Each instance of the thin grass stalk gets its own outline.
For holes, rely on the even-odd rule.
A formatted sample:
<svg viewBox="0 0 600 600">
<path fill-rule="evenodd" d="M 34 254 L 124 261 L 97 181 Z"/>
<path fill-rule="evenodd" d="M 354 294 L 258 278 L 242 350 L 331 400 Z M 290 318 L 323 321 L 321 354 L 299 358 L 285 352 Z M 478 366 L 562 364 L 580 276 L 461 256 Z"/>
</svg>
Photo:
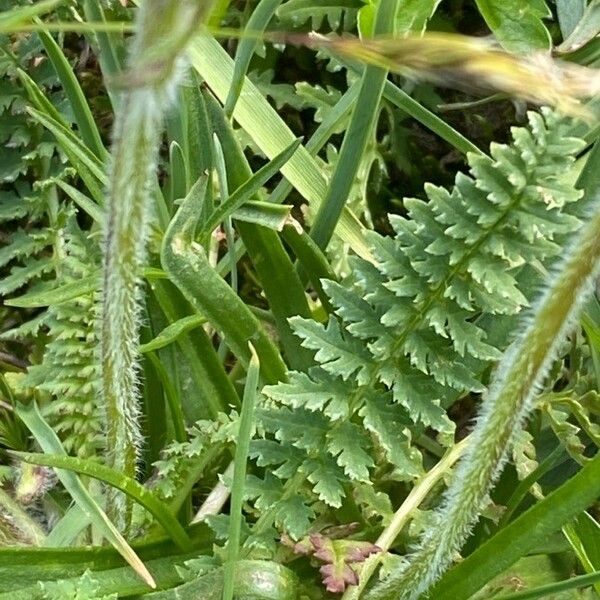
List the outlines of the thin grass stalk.
<svg viewBox="0 0 600 600">
<path fill-rule="evenodd" d="M 140 275 L 145 258 L 146 240 L 153 208 L 153 183 L 163 123 L 163 113 L 173 98 L 182 72 L 182 56 L 188 41 L 202 19 L 209 3 L 199 3 L 193 0 L 147 0 L 139 10 L 136 34 L 132 45 L 128 71 L 122 82 L 127 86 L 116 117 L 105 234 L 101 331 L 102 398 L 105 411 L 107 446 L 110 450 L 109 465 L 129 477 L 135 477 L 141 440 L 138 383 L 139 362 L 138 339 L 141 294 Z M 107 501 L 108 510 L 121 529 L 127 526 L 130 510 L 123 510 L 126 501 L 122 494 L 110 491 Z"/>
<path fill-rule="evenodd" d="M 239 556 L 243 518 L 243 510 L 244 490 L 249 449 L 254 427 L 254 416 L 260 367 L 259 359 L 250 342 L 249 344 L 251 355 L 244 392 L 243 402 L 240 417 L 240 424 L 235 453 L 233 477 L 231 487 L 231 504 L 229 534 L 226 548 L 227 558 L 224 568 L 224 583 L 223 600 L 233 600 L 234 594 L 234 582 L 237 564 Z"/>
<path fill-rule="evenodd" d="M 379 113 L 379 108 L 388 72 L 384 69 L 369 64 L 363 72 L 359 94 L 340 151 L 339 158 L 324 201 L 319 207 L 310 232 L 310 236 L 320 248 L 325 249 L 330 241 L 348 198 L 368 142 L 373 133 Z M 396 0 L 379 3 L 375 19 L 375 34 L 389 33 L 393 26 L 395 12 L 397 4 Z"/>
<path fill-rule="evenodd" d="M 264 31 L 274 15 L 282 0 L 260 0 L 247 22 L 245 30 L 254 34 L 254 36 L 249 36 L 241 39 L 235 56 L 235 63 L 233 77 L 230 89 L 225 102 L 224 111 L 227 119 L 231 119 L 238 99 L 241 93 L 244 83 L 244 79 L 247 73 L 258 42 L 256 34 Z"/>
<path fill-rule="evenodd" d="M 431 586 L 449 566 L 455 553 L 459 551 L 486 504 L 489 494 L 507 459 L 512 443 L 535 405 L 537 393 L 556 357 L 559 347 L 571 329 L 593 290 L 593 283 L 600 270 L 600 195 L 596 193 L 593 212 L 585 226 L 575 238 L 571 248 L 549 283 L 519 336 L 506 353 L 495 379 L 483 401 L 483 406 L 464 458 L 460 463 L 434 526 L 426 532 L 419 548 L 412 557 L 407 567 L 397 570 L 365 596 L 365 600 L 415 600 Z"/>
<path fill-rule="evenodd" d="M 234 111 L 234 118 L 268 157 L 272 158 L 281 152 L 295 140 L 294 134 L 253 84 L 246 77 L 243 89 Z M 200 36 L 190 46 L 189 52 L 191 63 L 222 103 L 226 99 L 231 83 L 234 65 L 233 61 L 215 39 L 205 36 Z M 326 181 L 322 170 L 305 148 L 301 147 L 282 169 L 282 173 L 311 205 L 317 208 L 326 194 Z M 364 237 L 364 227 L 352 212 L 346 206 L 341 216 L 336 230 L 338 235 L 349 244 L 358 255 L 373 262 L 371 250 Z"/>
<path fill-rule="evenodd" d="M 372 555 L 365 560 L 359 574 L 359 583 L 355 586 L 349 586 L 340 600 L 358 600 L 363 591 L 385 555 L 390 549 L 398 536 L 420 505 L 431 491 L 450 470 L 462 454 L 468 442 L 468 437 L 452 447 L 446 454 L 415 486 L 394 515 L 392 519 L 379 536 L 375 544 L 382 552 Z"/>
</svg>

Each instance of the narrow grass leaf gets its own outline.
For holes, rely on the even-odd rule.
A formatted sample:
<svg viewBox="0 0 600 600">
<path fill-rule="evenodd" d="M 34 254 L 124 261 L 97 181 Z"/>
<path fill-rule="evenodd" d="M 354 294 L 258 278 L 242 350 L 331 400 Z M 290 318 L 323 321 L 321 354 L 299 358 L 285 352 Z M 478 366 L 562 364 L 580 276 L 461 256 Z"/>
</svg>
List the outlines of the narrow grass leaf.
<svg viewBox="0 0 600 600">
<path fill-rule="evenodd" d="M 74 500 L 82 509 L 90 520 L 123 557 L 149 587 L 156 588 L 153 577 L 133 550 L 89 493 L 77 475 L 69 471 L 57 468 L 56 472 L 59 479 Z M 56 434 L 43 418 L 35 402 L 28 405 L 18 404 L 15 411 L 31 432 L 44 453 L 67 456 L 60 441 Z"/>
<path fill-rule="evenodd" d="M 235 220 L 258 225 L 277 231 L 282 231 L 285 225 L 290 222 L 292 206 L 273 204 L 271 202 L 249 201 L 239 208 L 232 214 L 232 218 Z M 236 261 L 238 259 L 236 254 Z"/>
<path fill-rule="evenodd" d="M 63 190 L 68 197 L 97 223 L 100 225 L 104 225 L 105 214 L 103 208 L 97 204 L 87 196 L 69 184 L 60 179 L 55 179 L 54 182 L 57 186 Z"/>
<path fill-rule="evenodd" d="M 56 72 L 71 106 L 78 129 L 85 144 L 97 157 L 103 161 L 107 159 L 108 153 L 103 144 L 95 121 L 82 89 L 71 66 L 60 47 L 49 33 L 41 30 L 38 34 L 43 44 L 47 54 Z"/>
<path fill-rule="evenodd" d="M 331 267 L 327 258 L 313 239 L 297 224 L 291 224 L 283 228 L 282 237 L 292 250 L 311 282 L 320 299 L 322 304 L 329 313 L 333 312 L 327 295 L 323 289 L 321 281 L 322 279 L 337 281 L 337 276 Z"/>
<path fill-rule="evenodd" d="M 387 75 L 387 71 L 377 66 L 369 65 L 363 71 L 360 91 L 340 151 L 337 163 L 326 195 L 319 207 L 310 231 L 310 236 L 321 249 L 326 248 L 332 236 L 348 198 L 364 153 L 379 115 L 379 107 Z M 389 0 L 379 3 L 375 19 L 374 34 L 380 34 L 392 32 L 397 0 Z"/>
<path fill-rule="evenodd" d="M 226 412 L 230 406 L 239 407 L 240 399 L 217 354 L 211 340 L 203 328 L 199 327 L 180 334 L 177 340 L 178 347 L 187 360 L 187 364 L 195 388 L 191 394 L 182 393 L 178 401 L 179 411 L 184 410 L 189 420 L 193 422 L 206 417 L 217 418 L 220 412 Z M 190 305 L 173 282 L 158 280 L 152 286 L 154 295 L 168 323 L 173 323 L 190 316 Z M 187 387 L 182 385 L 182 390 Z"/>
<path fill-rule="evenodd" d="M 98 57 L 105 84 L 112 102 L 113 108 L 117 109 L 119 96 L 115 92 L 113 88 L 113 82 L 123 68 L 121 57 L 123 56 L 123 33 L 119 32 L 104 32 L 99 27 L 89 36 L 97 43 L 99 51 Z M 88 21 L 95 22 L 100 24 L 109 25 L 106 20 L 103 8 L 100 0 L 84 0 L 84 12 Z"/>
<path fill-rule="evenodd" d="M 169 325 L 158 335 L 152 340 L 140 346 L 140 352 L 146 353 L 158 350 L 176 341 L 181 335 L 206 323 L 206 318 L 202 315 L 190 315 L 174 322 Z"/>
<path fill-rule="evenodd" d="M 30 101 L 39 111 L 48 115 L 68 129 L 69 125 L 64 116 L 63 116 L 50 101 L 34 80 L 24 71 L 22 69 L 18 68 L 16 72 L 22 85 L 25 90 Z"/>
<path fill-rule="evenodd" d="M 584 575 L 578 576 L 572 578 L 561 582 L 549 584 L 529 590 L 525 590 L 512 594 L 495 597 L 494 600 L 522 600 L 545 599 L 553 597 L 557 594 L 570 590 L 587 587 L 600 581 L 600 570 L 596 572 Z"/>
<path fill-rule="evenodd" d="M 241 530 L 243 515 L 242 511 L 248 454 L 254 426 L 254 413 L 256 401 L 260 367 L 259 359 L 251 343 L 249 343 L 251 358 L 248 368 L 245 385 L 234 462 L 234 470 L 231 491 L 231 501 L 229 535 L 227 545 L 227 560 L 225 564 L 223 600 L 233 600 L 235 574 L 240 548 Z"/>
<path fill-rule="evenodd" d="M 243 90 L 237 103 L 233 116 L 266 155 L 272 158 L 281 152 L 295 140 L 295 136 L 277 113 L 254 85 L 246 77 Z M 216 40 L 208 36 L 198 36 L 190 46 L 189 54 L 192 65 L 204 79 L 221 101 L 225 101 L 229 91 L 233 74 L 233 61 Z M 282 168 L 282 172 L 303 197 L 316 208 L 325 196 L 327 188 L 325 176 L 315 159 L 301 146 L 289 162 Z M 337 233 L 361 256 L 372 261 L 372 253 L 363 235 L 364 227 L 352 212 L 346 209 L 340 219 Z"/>
<path fill-rule="evenodd" d="M 194 242 L 196 227 L 208 181 L 205 176 L 197 183 L 201 190 L 201 194 L 190 193 L 182 203 L 165 234 L 161 254 L 161 263 L 171 280 L 180 290 L 184 296 L 199 313 L 205 315 L 210 323 L 222 333 L 230 349 L 247 365 L 251 357 L 246 343 L 251 339 L 261 359 L 261 370 L 266 382 L 278 381 L 286 378 L 286 368 L 277 348 L 258 321 L 242 301 L 212 267 L 204 250 Z"/>
<path fill-rule="evenodd" d="M 252 196 L 262 188 L 264 184 L 280 171 L 284 165 L 288 162 L 300 146 L 302 140 L 296 140 L 266 165 L 263 167 L 232 193 L 226 200 L 219 205 L 203 224 L 199 234 L 201 236 L 205 235 L 213 230 L 222 222 L 244 204 Z"/>
<path fill-rule="evenodd" d="M 162 384 L 165 396 L 169 407 L 171 420 L 173 427 L 175 440 L 179 442 L 184 442 L 188 439 L 186 431 L 185 415 L 183 414 L 182 405 L 178 392 L 175 387 L 174 383 L 161 359 L 153 352 L 148 352 L 147 356 L 151 361 Z"/>
<path fill-rule="evenodd" d="M 563 527 L 563 532 L 576 555 L 585 572 L 590 574 L 600 570 L 600 526 L 596 520 L 586 510 L 572 522 Z M 600 584 L 595 585 L 596 592 L 600 593 Z"/>
<path fill-rule="evenodd" d="M 38 121 L 52 133 L 71 164 L 75 169 L 97 204 L 102 205 L 105 196 L 104 189 L 108 181 L 104 171 L 104 168 L 74 134 L 72 131 L 51 117 L 31 108 L 27 108 L 27 112 Z"/>
<path fill-rule="evenodd" d="M 447 573 L 430 592 L 431 597 L 437 600 L 466 600 L 492 579 L 507 569 L 519 559 L 583 511 L 600 496 L 600 456 L 599 454 L 573 477 L 560 487 L 520 516 L 477 549 L 464 560 Z"/>
<path fill-rule="evenodd" d="M 227 117 L 231 118 L 235 107 L 243 87 L 244 79 L 246 75 L 252 58 L 257 45 L 257 34 L 263 32 L 274 15 L 282 0 L 260 0 L 247 22 L 245 28 L 247 32 L 251 32 L 252 36 L 242 37 L 236 52 L 233 75 L 231 85 L 225 103 L 224 110 Z"/>
<path fill-rule="evenodd" d="M 17 7 L 7 11 L 0 12 L 0 32 L 13 32 L 20 25 L 37 17 L 49 12 L 64 1 L 62 0 L 43 0 L 38 2 L 34 5 L 28 6 Z"/>
<path fill-rule="evenodd" d="M 127 567 L 117 567 L 112 564 L 110 569 L 100 563 L 97 567 L 92 563 L 89 567 L 92 577 L 101 591 L 103 597 L 111 597 L 116 594 L 120 597 L 147 597 L 148 587 Z M 75 588 L 80 581 L 82 575 L 87 569 L 79 567 L 66 572 L 63 576 L 57 576 L 56 564 L 53 568 L 47 568 L 42 564 L 38 569 L 38 575 L 35 581 L 4 593 L 0 593 L 0 600 L 47 600 L 48 596 L 41 588 L 40 583 L 54 581 L 59 577 L 64 583 L 66 589 Z M 185 561 L 198 559 L 198 553 L 187 553 L 177 555 L 151 559 L 147 561 L 148 568 L 152 572 L 157 584 L 160 589 L 168 589 L 178 585 L 182 582 L 181 569 L 185 567 Z M 18 580 L 22 569 L 18 567 L 12 571 L 12 578 Z M 35 567 L 35 561 L 44 558 L 33 555 L 29 558 Z M 67 597 L 87 600 L 80 595 Z"/>
<path fill-rule="evenodd" d="M 90 525 L 90 520 L 82 508 L 77 504 L 73 504 L 57 522 L 49 533 L 44 543 L 44 547 L 68 547 L 73 545 L 77 537 L 84 529 Z"/>
<path fill-rule="evenodd" d="M 292 262 L 276 232 L 265 228 L 238 221 L 237 228 L 255 269 L 272 312 L 276 320 L 278 333 L 289 367 L 299 370 L 305 370 L 313 364 L 312 354 L 301 346 L 299 338 L 292 333 L 288 319 L 299 314 L 309 319 L 310 313 L 303 285 L 296 273 Z M 225 117 L 222 109 L 216 100 L 207 97 L 207 108 L 222 148 L 229 188 L 235 189 L 243 185 L 252 178 L 252 172 L 249 164 L 229 122 Z"/>
<path fill-rule="evenodd" d="M 141 506 L 154 516 L 177 545 L 184 550 L 190 549 L 190 539 L 181 525 L 167 509 L 165 505 L 157 499 L 152 492 L 136 481 L 110 468 L 95 461 L 62 455 L 20 452 L 10 452 L 18 459 L 31 464 L 46 466 L 82 474 L 104 482 L 126 493 Z"/>
</svg>

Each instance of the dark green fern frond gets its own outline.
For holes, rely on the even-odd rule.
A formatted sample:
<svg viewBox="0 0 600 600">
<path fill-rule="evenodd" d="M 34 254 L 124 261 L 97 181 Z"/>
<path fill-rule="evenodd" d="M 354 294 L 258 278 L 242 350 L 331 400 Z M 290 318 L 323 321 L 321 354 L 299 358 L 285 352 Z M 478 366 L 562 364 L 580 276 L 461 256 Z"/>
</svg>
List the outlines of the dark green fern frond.
<svg viewBox="0 0 600 600">
<path fill-rule="evenodd" d="M 469 155 L 470 175 L 459 174 L 451 191 L 428 185 L 428 201 L 405 199 L 406 217 L 396 216 L 391 219 L 396 234 L 393 239 L 370 233 L 375 265 L 354 258 L 352 279 L 343 284 L 324 282 L 338 318 L 323 325 L 297 317 L 291 321 L 304 346 L 316 350 L 317 365 L 308 374 L 291 372 L 289 382 L 267 387 L 264 392 L 271 402 L 258 414 L 266 432 L 273 435 L 280 448 L 273 453 L 272 442 L 256 441 L 253 450 L 260 464 L 274 468 L 293 457 L 293 462 L 313 486 L 313 494 L 332 507 L 341 506 L 344 482 L 372 479 L 373 456 L 383 454 L 398 480 L 411 480 L 422 474 L 420 452 L 413 446 L 409 434 L 430 428 L 439 432 L 441 441 L 452 439 L 453 427 L 444 410 L 461 395 L 484 392 L 482 377 L 509 344 L 512 319 L 531 301 L 541 275 L 560 251 L 559 240 L 579 225 L 569 206 L 581 197 L 567 176 L 582 142 L 568 136 L 569 124 L 548 110 L 529 114 L 529 128 L 514 128 L 512 145 L 493 144 L 490 150 L 491 158 Z"/>
<path fill-rule="evenodd" d="M 64 92 L 53 92 L 58 80 L 49 62 L 38 60 L 43 54 L 43 47 L 37 35 L 19 36 L 1 36 L 0 41 L 0 73 L 3 83 L 0 87 L 0 220 L 5 235 L 0 235 L 0 266 L 1 272 L 0 295 L 7 295 L 53 272 L 58 244 L 56 233 L 65 222 L 60 213 L 55 190 L 47 182 L 62 170 L 62 162 L 51 134 L 46 131 L 27 114 L 27 95 L 19 82 L 17 69 L 24 69 L 55 105 L 63 104 Z"/>
</svg>

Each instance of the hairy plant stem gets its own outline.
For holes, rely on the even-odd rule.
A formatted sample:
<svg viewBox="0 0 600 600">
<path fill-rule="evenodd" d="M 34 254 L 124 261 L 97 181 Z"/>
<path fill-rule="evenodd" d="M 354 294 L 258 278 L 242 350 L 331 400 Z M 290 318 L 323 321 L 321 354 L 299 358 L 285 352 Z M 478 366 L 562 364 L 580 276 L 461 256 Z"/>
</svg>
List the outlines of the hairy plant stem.
<svg viewBox="0 0 600 600">
<path fill-rule="evenodd" d="M 135 475 L 141 439 L 137 383 L 139 367 L 138 346 L 138 332 L 140 324 L 140 273 L 144 264 L 146 240 L 153 210 L 152 187 L 161 135 L 163 113 L 174 94 L 182 69 L 180 64 L 183 51 L 211 3 L 191 0 L 147 0 L 139 10 L 135 37 L 133 41 L 128 71 L 120 83 L 126 87 L 116 117 L 105 236 L 101 330 L 102 398 L 105 411 L 107 444 L 110 466 L 131 477 Z M 110 491 L 107 500 L 107 507 L 118 528 L 124 529 L 129 521 L 128 510 L 123 510 L 125 499 L 120 492 Z"/>
<path fill-rule="evenodd" d="M 556 357 L 557 350 L 567 335 L 593 289 L 592 283 L 600 270 L 600 203 L 597 194 L 593 214 L 576 237 L 570 250 L 531 313 L 525 328 L 506 353 L 494 381 L 484 399 L 483 406 L 466 453 L 449 488 L 435 524 L 424 536 L 421 545 L 407 566 L 398 570 L 364 596 L 365 600 L 417 600 L 449 566 L 455 553 L 460 550 L 472 527 L 485 507 L 490 492 L 505 463 L 514 437 L 535 405 L 536 395 Z"/>
</svg>

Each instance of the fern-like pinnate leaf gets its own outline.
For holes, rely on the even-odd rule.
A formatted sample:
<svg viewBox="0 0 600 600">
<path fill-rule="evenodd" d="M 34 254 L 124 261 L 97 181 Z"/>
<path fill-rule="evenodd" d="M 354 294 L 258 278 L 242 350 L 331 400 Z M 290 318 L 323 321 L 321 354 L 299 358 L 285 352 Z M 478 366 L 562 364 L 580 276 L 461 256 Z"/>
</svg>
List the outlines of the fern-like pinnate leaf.
<svg viewBox="0 0 600 600">
<path fill-rule="evenodd" d="M 411 436 L 432 427 L 443 442 L 452 440 L 453 426 L 444 409 L 466 393 L 483 393 L 486 368 L 497 360 L 510 341 L 511 324 L 534 295 L 541 275 L 560 252 L 560 241 L 580 224 L 570 209 L 582 194 L 572 186 L 568 173 L 583 142 L 568 135 L 569 123 L 545 108 L 539 113 L 529 113 L 529 127 L 513 128 L 511 145 L 492 144 L 489 157 L 469 155 L 470 174 L 459 174 L 451 191 L 430 185 L 426 189 L 428 200 L 406 199 L 404 204 L 408 215 L 390 217 L 396 236 L 390 239 L 371 232 L 370 240 L 376 263 L 353 259 L 353 276 L 343 283 L 324 282 L 337 317 L 323 325 L 296 317 L 292 322 L 305 347 L 316 350 L 317 365 L 307 373 L 291 372 L 288 382 L 266 387 L 263 392 L 270 401 L 259 413 L 263 429 L 281 445 L 278 460 L 272 451 L 270 461 L 258 449 L 259 464 L 285 464 L 291 460 L 307 478 L 318 498 L 331 506 L 340 506 L 343 481 L 368 481 L 374 463 L 368 457 L 383 454 L 398 479 L 412 480 L 422 473 L 420 452 L 412 445 Z M 264 447 L 265 441 L 257 440 L 255 448 Z"/>
<path fill-rule="evenodd" d="M 65 449 L 82 457 L 93 456 L 101 443 L 101 411 L 98 405 L 100 371 L 97 349 L 98 341 L 95 329 L 97 317 L 97 293 L 88 293 L 68 301 L 50 306 L 44 316 L 43 323 L 48 330 L 48 339 L 41 363 L 32 365 L 21 383 L 22 386 L 50 393 L 52 400 L 45 409 L 45 413 L 62 439 Z M 68 284 L 90 276 L 99 265 L 99 246 L 85 236 L 72 218 L 63 231 L 65 253 L 56 281 L 57 285 Z"/>
</svg>

